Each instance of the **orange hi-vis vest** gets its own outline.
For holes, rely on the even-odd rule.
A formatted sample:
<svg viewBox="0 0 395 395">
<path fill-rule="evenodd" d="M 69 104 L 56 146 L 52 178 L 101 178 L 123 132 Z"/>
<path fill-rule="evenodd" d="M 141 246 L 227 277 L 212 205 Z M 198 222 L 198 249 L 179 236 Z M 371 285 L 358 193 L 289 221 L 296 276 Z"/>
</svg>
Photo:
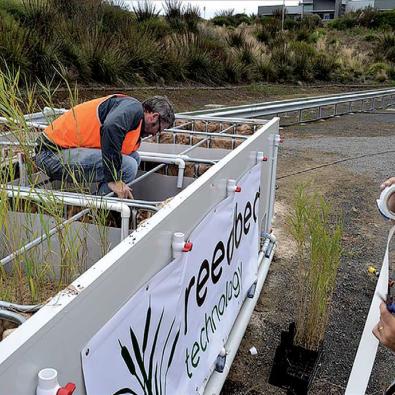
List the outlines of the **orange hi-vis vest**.
<svg viewBox="0 0 395 395">
<path fill-rule="evenodd" d="M 78 105 L 62 115 L 52 122 L 44 131 L 44 133 L 48 140 L 63 148 L 101 148 L 100 135 L 100 131 L 101 123 L 99 117 L 98 110 L 101 103 L 113 96 L 125 96 L 118 94 L 92 100 Z M 121 154 L 128 155 L 138 149 L 142 123 L 142 119 L 137 128 L 127 132 L 122 145 Z"/>
</svg>

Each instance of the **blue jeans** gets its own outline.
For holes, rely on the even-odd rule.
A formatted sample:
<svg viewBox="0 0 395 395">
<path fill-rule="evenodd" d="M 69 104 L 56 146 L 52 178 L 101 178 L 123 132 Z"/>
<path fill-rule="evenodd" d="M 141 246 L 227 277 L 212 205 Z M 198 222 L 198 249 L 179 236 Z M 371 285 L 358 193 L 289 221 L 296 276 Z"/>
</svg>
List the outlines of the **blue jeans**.
<svg viewBox="0 0 395 395">
<path fill-rule="evenodd" d="M 104 179 L 102 152 L 100 149 L 86 148 L 73 148 L 71 149 L 66 149 L 55 152 L 48 150 L 42 150 L 36 154 L 35 160 L 38 167 L 44 171 L 49 176 L 51 180 L 56 180 L 80 183 L 99 183 L 99 187 L 98 194 L 105 195 L 111 192 L 107 184 Z M 136 176 L 140 161 L 140 157 L 137 151 L 129 155 L 122 155 L 121 180 L 128 185 Z"/>
</svg>

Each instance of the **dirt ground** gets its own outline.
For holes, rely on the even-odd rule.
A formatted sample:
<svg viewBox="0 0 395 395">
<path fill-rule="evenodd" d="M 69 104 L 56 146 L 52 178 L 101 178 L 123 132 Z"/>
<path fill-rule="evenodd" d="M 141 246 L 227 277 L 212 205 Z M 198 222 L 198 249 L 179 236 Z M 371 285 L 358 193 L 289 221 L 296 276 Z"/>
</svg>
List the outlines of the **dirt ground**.
<svg viewBox="0 0 395 395">
<path fill-rule="evenodd" d="M 295 245 L 287 230 L 287 216 L 291 208 L 295 186 L 308 181 L 310 189 L 322 193 L 344 217 L 343 255 L 338 273 L 336 289 L 334 293 L 329 322 L 317 371 L 309 394 L 343 394 L 346 386 L 376 283 L 376 278 L 366 272 L 369 265 L 381 267 L 389 226 L 377 212 L 375 200 L 378 196 L 380 183 L 387 177 L 394 174 L 395 164 L 395 149 L 395 111 L 383 111 L 379 114 L 362 114 L 348 115 L 326 121 L 285 128 L 280 132 L 286 139 L 279 152 L 274 231 L 278 241 L 278 247 L 261 295 L 242 343 L 222 392 L 223 395 L 235 395 L 282 394 L 287 392 L 267 383 L 276 347 L 279 343 L 281 330 L 286 330 L 294 315 L 293 293 L 296 287 L 294 259 Z M 368 388 L 367 394 L 379 394 L 395 378 L 395 355 L 380 346 Z M 362 155 L 366 156 L 295 175 L 293 173 L 338 160 Z M 259 350 L 256 356 L 250 355 L 249 350 L 253 345 Z"/>
</svg>

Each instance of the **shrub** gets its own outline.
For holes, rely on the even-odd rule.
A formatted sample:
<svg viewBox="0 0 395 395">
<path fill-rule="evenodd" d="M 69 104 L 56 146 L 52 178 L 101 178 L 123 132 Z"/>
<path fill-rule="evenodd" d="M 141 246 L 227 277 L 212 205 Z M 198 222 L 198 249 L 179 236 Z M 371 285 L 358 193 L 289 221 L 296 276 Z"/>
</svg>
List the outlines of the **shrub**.
<svg viewBox="0 0 395 395">
<path fill-rule="evenodd" d="M 161 40 L 168 35 L 171 34 L 172 30 L 168 23 L 162 18 L 150 18 L 152 19 L 147 19 L 139 23 L 138 26 L 139 30 L 146 33 L 155 40 Z"/>
<path fill-rule="evenodd" d="M 316 54 L 314 48 L 310 45 L 304 42 L 292 42 L 289 47 L 293 57 L 292 62 L 294 78 L 295 77 L 299 79 L 308 81 L 312 80 L 314 76 L 313 71 L 313 60 Z"/>
<path fill-rule="evenodd" d="M 284 29 L 289 30 L 297 30 L 299 26 L 299 22 L 292 18 L 286 18 L 284 21 Z"/>
<path fill-rule="evenodd" d="M 368 33 L 364 36 L 364 40 L 367 42 L 373 42 L 377 40 L 378 38 L 378 36 L 376 34 L 372 33 Z"/>
<path fill-rule="evenodd" d="M 296 40 L 299 41 L 308 41 L 310 37 L 310 32 L 309 30 L 304 28 L 305 29 L 299 29 L 296 33 Z"/>
<path fill-rule="evenodd" d="M 343 30 L 352 28 L 358 26 L 375 29 L 382 28 L 395 28 L 395 10 L 379 11 L 371 7 L 367 7 L 367 8 L 353 12 L 348 13 L 341 17 L 334 20 L 329 23 L 331 27 L 339 30 Z"/>
<path fill-rule="evenodd" d="M 215 17 L 211 19 L 211 21 L 214 25 L 219 26 L 227 26 L 227 27 L 235 25 L 232 19 L 228 17 L 224 16 L 215 16 Z"/>
<path fill-rule="evenodd" d="M 297 295 L 296 335 L 295 340 L 298 345 L 310 350 L 317 350 L 322 343 L 329 315 L 329 309 L 336 280 L 337 271 L 340 261 L 342 252 L 341 243 L 343 226 L 341 220 L 334 217 L 331 206 L 319 195 L 308 195 L 304 186 L 300 186 L 296 189 L 293 212 L 289 219 L 291 233 L 297 244 L 297 276 L 296 281 Z"/>
<path fill-rule="evenodd" d="M 301 19 L 299 24 L 301 29 L 306 29 L 310 31 L 312 31 L 318 28 L 323 26 L 323 22 L 321 18 L 317 15 L 306 15 Z"/>
<path fill-rule="evenodd" d="M 249 24 L 255 19 L 255 15 L 250 18 L 249 16 L 243 13 L 238 14 L 234 14 L 234 9 L 228 10 L 222 10 L 216 13 L 215 17 L 210 20 L 214 25 L 221 26 L 236 27 L 242 24 Z"/>
<path fill-rule="evenodd" d="M 177 32 L 183 32 L 186 28 L 183 17 L 184 11 L 184 7 L 181 0 L 164 0 L 164 7 L 165 17 L 167 21 L 173 30 Z"/>
<path fill-rule="evenodd" d="M 318 53 L 313 60 L 312 70 L 315 78 L 319 80 L 326 81 L 330 81 L 338 67 L 338 64 L 336 63 L 336 59 L 333 55 L 325 53 Z"/>
<path fill-rule="evenodd" d="M 31 63 L 28 54 L 28 49 L 30 46 L 30 35 L 27 29 L 21 26 L 13 17 L 3 10 L 0 10 L 0 57 L 1 61 L 0 66 L 0 71 L 6 65 L 11 68 L 16 69 L 20 68 L 24 72 L 28 72 Z"/>
<path fill-rule="evenodd" d="M 275 69 L 275 73 L 277 77 L 280 81 L 284 81 L 291 80 L 293 76 L 293 71 L 291 55 L 286 44 L 281 44 L 279 45 L 274 45 L 272 50 L 271 57 L 271 63 Z"/>
<path fill-rule="evenodd" d="M 390 72 L 390 67 L 388 64 L 381 62 L 374 64 L 370 66 L 367 72 L 372 77 L 379 82 L 383 82 L 388 80 L 390 77 L 389 78 Z"/>
<path fill-rule="evenodd" d="M 275 81 L 277 78 L 277 72 L 275 64 L 272 62 L 270 57 L 265 55 L 261 55 L 256 61 L 255 66 L 255 71 L 256 77 L 258 80 L 262 80 L 267 82 L 271 81 Z"/>
<path fill-rule="evenodd" d="M 328 25 L 333 28 L 339 30 L 343 30 L 350 29 L 358 25 L 358 23 L 357 19 L 353 13 L 349 13 L 337 18 L 332 21 L 328 22 Z"/>
<path fill-rule="evenodd" d="M 392 29 L 393 31 L 395 28 L 395 10 L 387 10 L 389 11 L 384 11 L 379 13 L 377 16 L 378 22 L 378 26 L 383 28 L 388 27 Z"/>
<path fill-rule="evenodd" d="M 128 67 L 130 61 L 129 54 L 123 51 L 116 41 L 110 37 L 106 37 L 99 34 L 97 31 L 91 32 L 89 36 L 82 39 L 79 44 L 80 51 L 79 56 L 83 58 L 79 62 L 84 63 L 88 66 L 91 79 L 102 82 L 109 83 L 116 83 L 118 80 L 126 77 L 130 71 Z"/>
<path fill-rule="evenodd" d="M 183 65 L 183 78 L 204 83 L 218 83 L 223 77 L 223 68 L 222 63 L 215 53 L 210 38 L 190 33 L 172 35 L 167 47 L 167 51 L 172 52 L 171 59 L 182 59 Z"/>
<path fill-rule="evenodd" d="M 391 32 L 387 32 L 382 35 L 379 39 L 379 49 L 385 58 L 392 62 L 395 62 L 395 33 Z"/>
<path fill-rule="evenodd" d="M 197 7 L 195 7 L 190 4 L 188 4 L 184 12 L 183 17 L 184 20 L 187 28 L 190 32 L 197 32 L 198 27 L 198 23 L 199 23 L 201 19 L 200 8 L 196 6 Z"/>
<path fill-rule="evenodd" d="M 132 6 L 135 17 L 138 22 L 142 22 L 150 20 L 157 19 L 159 16 L 160 11 L 156 9 L 156 7 L 153 3 L 146 0 L 142 1 L 139 1 L 135 4 Z"/>
<path fill-rule="evenodd" d="M 264 43 L 269 44 L 277 35 L 280 32 L 281 28 L 281 23 L 278 19 L 271 17 L 270 18 L 266 18 L 262 19 L 260 24 L 257 26 L 256 33 L 256 38 L 260 41 Z"/>
<path fill-rule="evenodd" d="M 245 34 L 243 30 L 236 30 L 234 31 L 230 30 L 226 38 L 226 41 L 230 47 L 241 48 L 246 42 Z"/>
<path fill-rule="evenodd" d="M 23 22 L 24 26 L 37 31 L 42 35 L 49 36 L 53 33 L 58 19 L 58 15 L 55 8 L 52 6 L 51 1 L 43 0 L 22 0 L 23 10 Z"/>
</svg>

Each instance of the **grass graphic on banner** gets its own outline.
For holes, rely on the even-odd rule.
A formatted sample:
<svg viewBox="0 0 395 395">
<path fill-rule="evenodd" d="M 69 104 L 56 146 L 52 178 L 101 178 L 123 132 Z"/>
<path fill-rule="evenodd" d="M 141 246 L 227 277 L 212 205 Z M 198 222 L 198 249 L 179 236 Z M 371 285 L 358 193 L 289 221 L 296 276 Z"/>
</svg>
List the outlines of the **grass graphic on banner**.
<svg viewBox="0 0 395 395">
<path fill-rule="evenodd" d="M 173 360 L 180 333 L 180 328 L 176 333 L 173 340 L 164 374 L 164 382 L 162 387 L 163 371 L 163 361 L 173 329 L 175 318 L 173 320 L 167 335 L 161 355 L 160 364 L 155 363 L 155 372 L 153 377 L 154 359 L 157 342 L 160 332 L 164 312 L 163 308 L 154 336 L 148 363 L 148 372 L 145 363 L 145 358 L 150 331 L 151 323 L 151 316 L 152 312 L 151 304 L 149 304 L 146 316 L 142 348 L 132 327 L 130 327 L 130 334 L 132 346 L 132 354 L 126 346 L 121 343 L 120 338 L 118 341 L 121 348 L 121 355 L 130 373 L 137 381 L 143 391 L 143 395 L 162 395 L 166 394 L 166 381 L 168 372 Z M 112 395 L 128 394 L 139 395 L 130 388 L 122 388 Z"/>
</svg>

